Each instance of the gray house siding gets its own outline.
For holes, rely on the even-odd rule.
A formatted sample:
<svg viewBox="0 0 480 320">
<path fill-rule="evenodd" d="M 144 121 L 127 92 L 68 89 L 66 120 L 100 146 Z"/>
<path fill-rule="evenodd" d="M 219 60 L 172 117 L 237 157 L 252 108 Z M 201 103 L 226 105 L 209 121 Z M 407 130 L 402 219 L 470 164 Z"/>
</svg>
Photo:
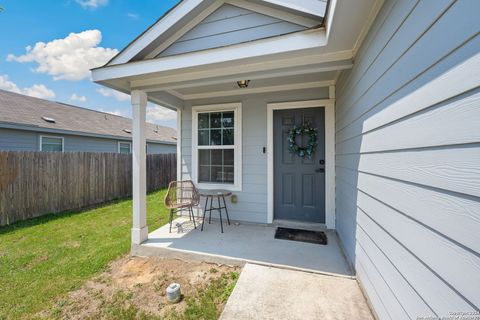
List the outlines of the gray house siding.
<svg viewBox="0 0 480 320">
<path fill-rule="evenodd" d="M 189 31 L 161 53 L 159 55 L 160 57 L 196 51 L 220 47 L 285 34 L 306 29 L 306 27 L 302 26 L 248 10 L 227 4 L 222 6 L 206 18 L 199 24 Z"/>
<path fill-rule="evenodd" d="M 118 148 L 117 141 L 113 140 L 99 138 L 76 136 L 64 136 L 64 152 L 103 152 L 114 153 L 118 152 Z"/>
<path fill-rule="evenodd" d="M 263 223 L 267 223 L 267 154 L 262 152 L 267 143 L 267 103 L 320 99 L 328 98 L 328 88 L 321 88 L 277 93 L 259 94 L 225 98 L 206 99 L 186 102 L 185 107 L 181 114 L 182 161 L 182 179 L 191 179 L 192 151 L 192 106 L 238 102 L 242 102 L 242 191 L 234 192 L 238 198 L 238 204 L 228 203 L 230 218 L 237 220 Z"/>
<path fill-rule="evenodd" d="M 9 151 L 31 151 L 39 149 L 39 144 L 38 135 L 32 132 L 26 131 L 17 130 L 0 128 L 0 150 Z"/>
<path fill-rule="evenodd" d="M 64 152 L 99 152 L 118 153 L 118 141 L 129 141 L 127 140 L 121 140 L 71 135 L 52 133 L 45 133 L 13 129 L 0 128 L 0 151 L 40 151 L 40 135 L 64 137 Z M 172 153 L 176 153 L 176 145 L 162 144 L 149 142 L 147 149 L 148 154 Z"/>
<path fill-rule="evenodd" d="M 177 146 L 175 145 L 162 144 L 152 143 L 147 143 L 147 153 L 152 154 L 159 154 L 172 153 L 176 153 L 177 151 Z"/>
<path fill-rule="evenodd" d="M 480 11 L 480 2 L 473 0 L 457 1 L 386 1 L 356 57 L 353 69 L 342 74 L 337 84 L 336 123 L 336 228 L 351 263 L 355 265 L 358 277 L 380 319 L 415 319 L 420 316 L 447 316 L 451 312 L 479 310 L 480 304 L 480 170 L 480 98 L 479 81 L 480 59 L 480 23 L 476 13 Z"/>
</svg>

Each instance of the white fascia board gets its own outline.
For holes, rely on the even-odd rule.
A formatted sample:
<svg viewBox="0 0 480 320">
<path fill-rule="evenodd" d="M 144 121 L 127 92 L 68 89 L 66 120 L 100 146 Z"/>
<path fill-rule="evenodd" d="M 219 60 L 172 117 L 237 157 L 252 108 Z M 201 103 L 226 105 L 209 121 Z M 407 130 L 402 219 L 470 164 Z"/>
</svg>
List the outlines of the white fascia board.
<svg viewBox="0 0 480 320">
<path fill-rule="evenodd" d="M 314 29 L 270 38 L 253 41 L 241 44 L 206 50 L 150 60 L 134 62 L 118 65 L 107 66 L 92 70 L 92 78 L 94 82 L 98 82 L 113 79 L 174 70 L 218 63 L 225 63 L 238 60 L 263 56 L 304 50 L 323 47 L 327 43 L 324 29 Z"/>
<path fill-rule="evenodd" d="M 152 42 L 161 35 L 177 23 L 182 18 L 201 4 L 205 0 L 184 0 L 179 3 L 176 8 L 175 8 L 137 39 L 115 57 L 108 65 L 114 65 L 126 63 L 129 61 L 144 49 Z"/>
<path fill-rule="evenodd" d="M 286 21 L 309 28 L 317 26 L 321 23 L 321 21 L 305 17 L 285 11 L 286 10 L 277 9 L 257 3 L 241 0 L 225 0 L 225 4 L 226 3 L 239 7 L 252 11 L 257 12 L 269 16 L 282 20 Z"/>
<path fill-rule="evenodd" d="M 327 3 L 326 1 L 312 0 L 262 0 L 262 1 L 276 5 L 280 6 L 296 11 L 302 12 L 323 18 L 326 11 Z"/>
</svg>

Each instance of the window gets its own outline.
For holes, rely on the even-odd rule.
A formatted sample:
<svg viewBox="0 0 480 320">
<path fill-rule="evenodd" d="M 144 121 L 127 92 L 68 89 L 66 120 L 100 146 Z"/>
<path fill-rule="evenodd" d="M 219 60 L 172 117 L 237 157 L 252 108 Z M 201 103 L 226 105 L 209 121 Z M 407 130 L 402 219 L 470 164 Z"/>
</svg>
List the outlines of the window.
<svg viewBox="0 0 480 320">
<path fill-rule="evenodd" d="M 40 151 L 57 152 L 63 152 L 64 150 L 64 141 L 63 137 L 51 136 L 40 136 Z"/>
<path fill-rule="evenodd" d="M 131 143 L 129 142 L 118 142 L 118 152 L 124 154 L 130 154 L 131 152 Z"/>
<path fill-rule="evenodd" d="M 201 188 L 226 188 L 232 190 L 241 190 L 241 104 L 223 104 L 222 105 L 202 106 L 192 107 L 193 118 L 192 147 L 192 170 L 194 182 L 198 184 Z"/>
</svg>

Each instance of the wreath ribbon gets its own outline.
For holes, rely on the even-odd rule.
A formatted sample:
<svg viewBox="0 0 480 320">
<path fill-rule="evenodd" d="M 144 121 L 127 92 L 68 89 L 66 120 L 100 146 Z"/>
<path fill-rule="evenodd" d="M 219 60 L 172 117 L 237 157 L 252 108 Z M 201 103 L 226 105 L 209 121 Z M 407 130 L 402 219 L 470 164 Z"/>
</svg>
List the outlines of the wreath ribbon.
<svg viewBox="0 0 480 320">
<path fill-rule="evenodd" d="M 295 154 L 303 159 L 306 157 L 311 158 L 314 154 L 316 150 L 317 144 L 318 146 L 317 139 L 317 128 L 313 128 L 310 124 L 306 124 L 301 126 L 295 126 L 289 130 L 288 135 L 289 149 L 290 153 Z M 299 146 L 296 142 L 296 137 L 299 135 L 309 135 L 309 141 L 306 146 Z"/>
</svg>

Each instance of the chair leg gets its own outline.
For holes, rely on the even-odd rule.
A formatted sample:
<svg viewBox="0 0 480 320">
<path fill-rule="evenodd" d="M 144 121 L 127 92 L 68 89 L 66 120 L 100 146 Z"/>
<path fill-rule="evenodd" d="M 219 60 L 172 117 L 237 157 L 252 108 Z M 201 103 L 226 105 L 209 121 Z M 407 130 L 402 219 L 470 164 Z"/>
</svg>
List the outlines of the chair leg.
<svg viewBox="0 0 480 320">
<path fill-rule="evenodd" d="M 226 197 L 222 196 L 223 201 L 225 210 L 226 211 L 227 221 L 228 221 L 228 225 L 230 225 L 229 215 L 228 214 L 228 210 L 226 204 L 225 198 Z"/>
<path fill-rule="evenodd" d="M 205 207 L 204 209 L 202 222 L 201 231 L 203 231 L 204 225 L 206 214 L 207 208 L 208 198 L 207 196 L 205 203 Z"/>
<path fill-rule="evenodd" d="M 169 222 L 170 226 L 169 233 L 171 233 L 172 226 L 173 216 L 173 209 L 170 209 L 170 215 Z"/>
<path fill-rule="evenodd" d="M 194 215 L 193 208 L 191 207 L 189 207 L 189 213 L 191 213 L 192 220 L 193 220 L 194 227 L 196 230 L 196 224 Z"/>
</svg>

